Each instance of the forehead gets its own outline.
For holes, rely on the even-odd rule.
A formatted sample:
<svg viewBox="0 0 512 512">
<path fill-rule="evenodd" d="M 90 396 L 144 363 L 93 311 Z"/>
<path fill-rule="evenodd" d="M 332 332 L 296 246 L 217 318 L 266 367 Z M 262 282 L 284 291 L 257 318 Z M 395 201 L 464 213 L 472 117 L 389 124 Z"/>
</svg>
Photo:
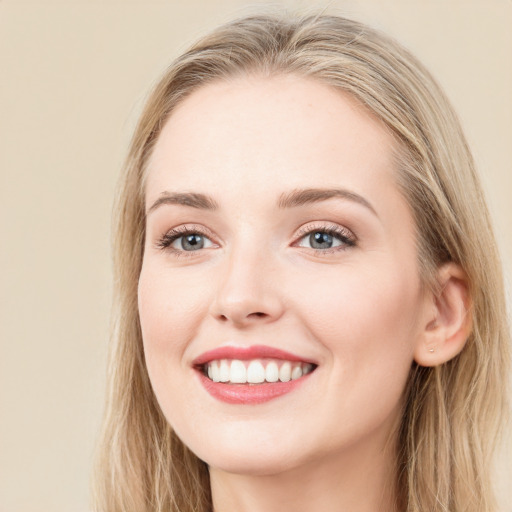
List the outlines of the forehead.
<svg viewBox="0 0 512 512">
<path fill-rule="evenodd" d="M 147 200 L 167 189 L 189 189 L 207 192 L 215 191 L 226 194 L 230 191 L 268 194 L 285 192 L 289 188 L 341 186 L 371 195 L 394 185 L 393 172 L 393 138 L 385 126 L 349 95 L 313 80 L 289 75 L 268 78 L 250 76 L 212 83 L 197 90 L 179 104 L 167 121 L 156 144 L 148 166 Z"/>
</svg>

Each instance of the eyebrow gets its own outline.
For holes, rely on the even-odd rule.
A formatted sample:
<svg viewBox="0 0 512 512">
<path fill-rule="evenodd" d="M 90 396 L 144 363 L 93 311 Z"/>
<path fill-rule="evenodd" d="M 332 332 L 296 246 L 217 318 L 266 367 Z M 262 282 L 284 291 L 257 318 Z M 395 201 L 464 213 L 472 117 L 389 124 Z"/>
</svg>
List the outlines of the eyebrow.
<svg viewBox="0 0 512 512">
<path fill-rule="evenodd" d="M 307 188 L 309 189 L 297 189 L 281 195 L 277 205 L 281 208 L 290 208 L 319 202 L 328 200 L 332 198 L 340 198 L 358 203 L 371 211 L 374 215 L 378 217 L 378 215 L 376 211 L 369 201 L 362 196 L 354 192 L 344 189 L 337 188 L 331 189 Z"/>
<path fill-rule="evenodd" d="M 308 188 L 306 189 L 297 189 L 281 195 L 278 201 L 279 208 L 291 208 L 324 201 L 334 198 L 340 198 L 358 203 L 369 209 L 372 213 L 378 217 L 378 214 L 369 201 L 362 196 L 354 192 L 344 189 L 337 188 L 333 189 Z M 162 205 L 182 205 L 194 208 L 213 211 L 219 208 L 217 202 L 210 196 L 200 193 L 191 193 L 187 192 L 173 193 L 166 191 L 151 205 L 146 214 L 150 213 Z"/>
<path fill-rule="evenodd" d="M 160 196 L 151 206 L 147 211 L 146 215 L 150 213 L 162 205 L 181 205 L 204 210 L 214 210 L 218 209 L 218 205 L 213 198 L 204 194 L 183 192 L 179 193 L 173 193 L 165 191 Z"/>
</svg>

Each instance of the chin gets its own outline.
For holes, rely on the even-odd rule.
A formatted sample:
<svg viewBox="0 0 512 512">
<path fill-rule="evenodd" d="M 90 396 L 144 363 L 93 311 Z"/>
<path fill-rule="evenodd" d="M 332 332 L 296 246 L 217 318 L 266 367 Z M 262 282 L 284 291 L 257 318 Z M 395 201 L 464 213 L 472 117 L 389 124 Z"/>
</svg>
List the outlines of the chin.
<svg viewBox="0 0 512 512">
<path fill-rule="evenodd" d="M 210 437 L 217 440 L 214 444 L 190 441 L 190 443 L 185 443 L 197 457 L 204 461 L 210 468 L 234 474 L 258 476 L 269 476 L 288 471 L 302 464 L 302 459 L 307 458 L 303 450 L 299 454 L 297 448 L 293 449 L 292 443 L 283 443 L 283 439 L 276 439 L 275 432 L 271 439 L 256 439 L 254 435 L 241 437 L 228 436 L 224 438 Z"/>
<path fill-rule="evenodd" d="M 271 476 L 289 471 L 300 465 L 298 462 L 286 457 L 269 455 L 268 453 L 246 453 L 229 456 L 219 456 L 219 454 L 213 454 L 209 460 L 205 460 L 210 469 L 214 469 L 233 474 L 252 476 Z"/>
</svg>

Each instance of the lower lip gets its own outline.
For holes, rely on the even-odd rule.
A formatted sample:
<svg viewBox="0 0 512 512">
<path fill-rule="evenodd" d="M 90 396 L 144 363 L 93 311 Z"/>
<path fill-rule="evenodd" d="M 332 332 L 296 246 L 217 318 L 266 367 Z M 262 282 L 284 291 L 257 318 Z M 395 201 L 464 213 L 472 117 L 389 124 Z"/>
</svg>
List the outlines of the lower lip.
<svg viewBox="0 0 512 512">
<path fill-rule="evenodd" d="M 281 382 L 257 384 L 229 384 L 212 381 L 202 373 L 198 372 L 199 378 L 202 384 L 211 396 L 223 402 L 231 404 L 246 404 L 250 405 L 264 403 L 289 393 L 301 386 L 304 381 L 310 377 L 311 373 L 304 375 L 298 379 L 285 382 Z"/>
</svg>

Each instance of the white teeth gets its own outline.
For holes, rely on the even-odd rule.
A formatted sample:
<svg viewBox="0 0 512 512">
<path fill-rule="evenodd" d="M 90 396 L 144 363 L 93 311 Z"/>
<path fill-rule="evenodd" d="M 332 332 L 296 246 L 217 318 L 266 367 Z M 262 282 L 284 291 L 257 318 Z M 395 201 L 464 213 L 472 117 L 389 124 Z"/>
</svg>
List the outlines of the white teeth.
<svg viewBox="0 0 512 512">
<path fill-rule="evenodd" d="M 295 380 L 303 376 L 302 368 L 299 366 L 295 366 L 297 367 L 294 367 L 291 373 L 291 380 Z"/>
<path fill-rule="evenodd" d="M 249 365 L 247 369 L 247 382 L 255 384 L 257 383 L 261 383 L 265 381 L 265 369 L 260 361 L 252 361 Z"/>
<path fill-rule="evenodd" d="M 251 361 L 233 360 L 218 360 L 212 361 L 206 365 L 206 373 L 211 380 L 215 382 L 238 384 L 250 383 L 248 384 L 274 383 L 279 381 L 283 382 L 287 382 L 298 379 L 314 370 L 314 365 L 307 363 L 298 363 L 286 361 L 281 362 L 273 360 L 269 361 L 256 359 Z"/>
<path fill-rule="evenodd" d="M 218 364 L 217 360 L 216 362 L 215 360 L 211 366 L 212 376 L 212 380 L 215 382 L 219 382 L 220 380 L 220 373 Z"/>
<path fill-rule="evenodd" d="M 279 369 L 276 363 L 272 361 L 272 362 L 268 363 L 268 364 L 265 370 L 265 380 L 268 382 L 277 382 L 279 379 Z"/>
<path fill-rule="evenodd" d="M 291 380 L 291 363 L 287 362 L 285 362 L 281 367 L 279 371 L 279 380 L 282 382 L 287 382 Z"/>
<path fill-rule="evenodd" d="M 221 360 L 220 365 L 220 382 L 228 382 L 230 379 L 230 366 L 227 360 Z"/>
<path fill-rule="evenodd" d="M 242 361 L 238 360 L 233 360 L 231 364 L 230 373 L 230 378 L 229 380 L 233 383 L 247 383 L 247 374 L 245 366 Z"/>
</svg>

